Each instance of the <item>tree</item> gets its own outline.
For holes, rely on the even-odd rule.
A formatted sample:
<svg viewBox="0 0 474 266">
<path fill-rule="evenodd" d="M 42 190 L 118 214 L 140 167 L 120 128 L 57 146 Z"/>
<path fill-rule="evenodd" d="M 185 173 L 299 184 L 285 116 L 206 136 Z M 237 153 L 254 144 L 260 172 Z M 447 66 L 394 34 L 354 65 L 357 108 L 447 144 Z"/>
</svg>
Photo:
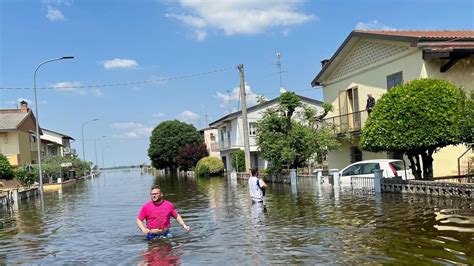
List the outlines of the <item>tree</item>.
<svg viewBox="0 0 474 266">
<path fill-rule="evenodd" d="M 3 154 L 0 154 L 0 179 L 6 179 L 8 180 L 13 178 L 14 176 L 14 174 L 13 169 L 8 160 Z"/>
<path fill-rule="evenodd" d="M 338 148 L 340 145 L 337 140 L 333 130 L 329 130 L 332 126 L 320 121 L 328 111 L 325 110 L 323 114 L 318 115 L 316 110 L 310 108 L 303 105 L 297 95 L 291 92 L 284 92 L 279 99 L 279 106 L 276 108 L 271 108 L 267 109 L 261 120 L 257 122 L 257 135 L 256 140 L 261 152 L 262 157 L 270 162 L 270 172 L 280 172 L 285 164 L 293 168 L 300 166 L 310 158 L 317 151 L 322 158 L 328 151 Z M 302 107 L 303 111 L 294 116 L 298 107 Z M 326 104 L 324 108 L 329 110 L 331 107 Z"/>
<path fill-rule="evenodd" d="M 206 145 L 202 143 L 195 143 L 191 144 L 187 144 L 181 148 L 178 154 L 177 159 L 177 163 L 181 170 L 187 171 L 193 169 L 201 158 L 206 157 L 209 155 Z"/>
<path fill-rule="evenodd" d="M 195 171 L 196 175 L 201 176 L 207 176 L 211 175 L 212 176 L 221 174 L 224 170 L 224 165 L 222 161 L 218 158 L 216 157 L 209 156 L 201 159 L 197 164 L 195 168 Z"/>
<path fill-rule="evenodd" d="M 245 170 L 245 152 L 242 150 L 238 150 L 232 154 L 232 161 L 231 161 L 233 170 L 234 169 L 236 169 L 237 172 L 244 172 Z"/>
<path fill-rule="evenodd" d="M 170 168 L 173 170 L 178 167 L 177 158 L 180 148 L 187 144 L 202 143 L 202 138 L 194 126 L 177 120 L 170 121 L 165 121 L 161 123 L 153 129 L 148 150 L 148 155 L 154 167 L 160 169 Z"/>
<path fill-rule="evenodd" d="M 397 86 L 381 97 L 378 101 L 374 109 L 363 128 L 360 145 L 363 150 L 374 152 L 388 151 L 405 153 L 410 162 L 410 166 L 416 178 L 428 180 L 433 178 L 432 157 L 433 153 L 445 146 L 458 144 L 469 139 L 467 132 L 471 132 L 471 142 L 472 140 L 472 119 L 465 107 L 471 105 L 468 98 L 463 96 L 462 90 L 446 81 L 433 79 L 419 79 Z M 470 125 L 466 123 L 466 119 L 471 119 Z M 470 111 L 472 116 L 472 109 Z"/>
</svg>

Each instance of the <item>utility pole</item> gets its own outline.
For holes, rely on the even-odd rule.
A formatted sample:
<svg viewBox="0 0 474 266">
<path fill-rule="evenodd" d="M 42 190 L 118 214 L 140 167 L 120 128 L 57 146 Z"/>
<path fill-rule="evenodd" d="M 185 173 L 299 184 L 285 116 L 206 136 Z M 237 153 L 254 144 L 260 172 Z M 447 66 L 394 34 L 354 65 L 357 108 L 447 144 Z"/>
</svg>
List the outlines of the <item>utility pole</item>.
<svg viewBox="0 0 474 266">
<path fill-rule="evenodd" d="M 240 93 L 242 109 L 243 131 L 244 148 L 245 158 L 245 172 L 248 173 L 250 169 L 251 165 L 250 164 L 250 152 L 249 137 L 248 122 L 247 118 L 246 97 L 245 89 L 244 72 L 244 68 L 243 64 L 239 64 L 237 68 L 239 69 L 240 75 Z"/>
<path fill-rule="evenodd" d="M 277 51 L 279 52 L 276 52 L 276 55 L 278 59 L 276 66 L 277 65 L 279 69 L 280 83 L 280 88 L 283 88 L 282 79 L 281 61 L 280 60 L 281 56 L 281 52 Z"/>
</svg>

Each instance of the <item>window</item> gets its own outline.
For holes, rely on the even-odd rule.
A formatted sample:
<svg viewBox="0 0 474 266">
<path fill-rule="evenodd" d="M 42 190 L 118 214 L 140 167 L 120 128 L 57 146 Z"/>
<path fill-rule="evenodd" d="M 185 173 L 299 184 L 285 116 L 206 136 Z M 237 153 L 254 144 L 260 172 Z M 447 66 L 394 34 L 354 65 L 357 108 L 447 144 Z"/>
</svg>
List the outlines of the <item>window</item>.
<svg viewBox="0 0 474 266">
<path fill-rule="evenodd" d="M 363 164 L 356 164 L 349 167 L 342 172 L 342 176 L 358 175 L 362 173 L 362 168 Z"/>
<path fill-rule="evenodd" d="M 387 76 L 387 90 L 389 90 L 394 87 L 402 83 L 403 81 L 403 79 L 402 72 L 400 72 Z"/>
<path fill-rule="evenodd" d="M 227 129 L 226 127 L 222 127 L 222 129 L 220 131 L 221 134 L 220 135 L 221 138 L 219 139 L 222 141 L 226 140 L 225 139 Z"/>
<path fill-rule="evenodd" d="M 356 146 L 350 148 L 350 156 L 351 163 L 358 162 L 358 161 L 362 161 L 362 151 Z"/>
<path fill-rule="evenodd" d="M 363 169 L 362 174 L 373 174 L 375 171 L 380 169 L 380 167 L 379 163 L 365 163 Z"/>
<path fill-rule="evenodd" d="M 256 134 L 256 123 L 254 122 L 250 122 L 249 125 L 249 135 L 251 136 L 255 136 Z"/>
<path fill-rule="evenodd" d="M 215 141 L 215 135 L 212 133 L 210 133 L 210 139 L 211 141 Z"/>
</svg>

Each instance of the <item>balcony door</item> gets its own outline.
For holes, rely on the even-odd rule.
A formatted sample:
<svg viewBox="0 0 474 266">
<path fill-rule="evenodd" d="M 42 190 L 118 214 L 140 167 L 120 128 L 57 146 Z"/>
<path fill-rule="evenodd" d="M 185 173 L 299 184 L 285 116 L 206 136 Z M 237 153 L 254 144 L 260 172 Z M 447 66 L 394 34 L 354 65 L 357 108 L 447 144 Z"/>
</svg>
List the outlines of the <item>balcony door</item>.
<svg viewBox="0 0 474 266">
<path fill-rule="evenodd" d="M 341 117 L 340 119 L 342 130 L 360 130 L 361 122 L 361 117 L 359 112 L 360 108 L 359 109 L 359 104 L 358 87 L 353 87 L 355 88 L 350 88 L 344 91 L 339 91 L 339 97 L 340 113 Z"/>
</svg>

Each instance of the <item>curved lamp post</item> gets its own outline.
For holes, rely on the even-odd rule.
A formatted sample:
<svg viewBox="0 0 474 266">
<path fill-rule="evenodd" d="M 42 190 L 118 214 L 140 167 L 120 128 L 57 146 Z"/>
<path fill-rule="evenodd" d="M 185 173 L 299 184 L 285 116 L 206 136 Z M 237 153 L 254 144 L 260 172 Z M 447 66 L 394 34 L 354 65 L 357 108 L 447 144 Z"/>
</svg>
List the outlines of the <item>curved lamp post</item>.
<svg viewBox="0 0 474 266">
<path fill-rule="evenodd" d="M 84 138 L 84 127 L 87 123 L 92 122 L 100 120 L 96 118 L 95 119 L 89 120 L 83 123 L 81 127 L 81 133 L 82 143 L 82 147 L 83 159 L 85 163 L 86 161 L 85 155 Z"/>
<path fill-rule="evenodd" d="M 103 136 L 99 137 L 94 140 L 95 156 L 95 163 L 98 168 L 97 153 L 97 149 L 96 144 L 97 140 L 104 138 L 106 138 L 106 136 Z"/>
<path fill-rule="evenodd" d="M 104 169 L 105 168 L 104 157 L 104 153 L 105 149 L 110 148 L 112 148 L 110 146 L 106 146 L 102 148 L 102 168 Z"/>
<path fill-rule="evenodd" d="M 36 68 L 34 72 L 33 80 L 34 98 L 35 102 L 36 124 L 36 135 L 37 147 L 38 159 L 39 177 L 39 181 L 40 191 L 42 194 L 43 188 L 43 177 L 42 173 L 41 156 L 41 142 L 39 130 L 39 120 L 38 107 L 37 100 L 36 79 L 36 75 L 39 68 L 43 65 L 50 62 L 69 59 L 73 59 L 75 57 L 71 56 L 65 56 L 61 57 L 47 60 L 39 64 Z"/>
</svg>

